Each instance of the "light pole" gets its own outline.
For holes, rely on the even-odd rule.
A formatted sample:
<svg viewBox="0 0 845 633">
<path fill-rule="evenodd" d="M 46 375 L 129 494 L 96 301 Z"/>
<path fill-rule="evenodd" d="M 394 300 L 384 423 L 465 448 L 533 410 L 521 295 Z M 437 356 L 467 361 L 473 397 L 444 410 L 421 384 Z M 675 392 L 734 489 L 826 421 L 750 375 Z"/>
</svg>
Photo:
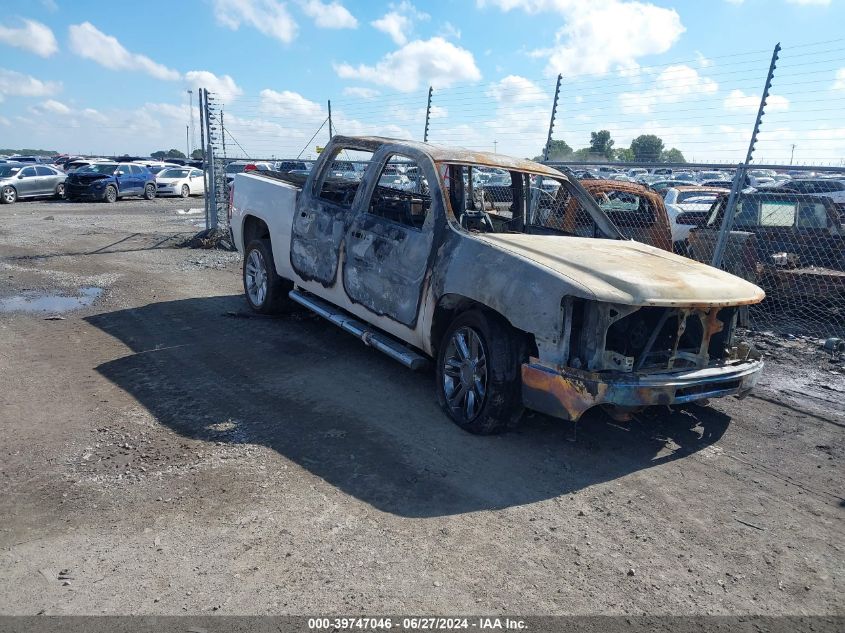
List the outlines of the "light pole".
<svg viewBox="0 0 845 633">
<path fill-rule="evenodd" d="M 191 158 L 191 154 L 189 136 L 189 127 L 190 126 L 186 125 L 186 149 L 187 151 L 186 156 L 189 160 Z"/>
<path fill-rule="evenodd" d="M 494 147 L 494 153 L 497 153 L 497 141 L 495 140 L 493 141 Z"/>
<path fill-rule="evenodd" d="M 794 151 L 796 146 L 797 145 L 793 143 L 791 146 L 790 165 L 794 164 L 793 163 Z"/>
</svg>

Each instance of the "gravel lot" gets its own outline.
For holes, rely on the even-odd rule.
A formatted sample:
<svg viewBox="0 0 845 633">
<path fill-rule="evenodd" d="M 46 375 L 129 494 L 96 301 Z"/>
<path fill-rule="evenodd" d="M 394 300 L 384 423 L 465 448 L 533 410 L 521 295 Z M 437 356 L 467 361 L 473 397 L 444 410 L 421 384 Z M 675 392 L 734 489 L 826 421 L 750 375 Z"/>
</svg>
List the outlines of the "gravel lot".
<svg viewBox="0 0 845 633">
<path fill-rule="evenodd" d="M 447 420 L 435 405 L 432 373 L 414 374 L 327 323 L 301 311 L 273 318 L 246 317 L 237 254 L 176 248 L 202 223 L 202 199 L 96 204 L 29 202 L 0 206 L 0 501 L 0 613 L 11 614 L 521 613 L 529 614 L 843 614 L 845 558 L 843 451 L 845 368 L 820 352 L 813 341 L 754 335 L 771 359 L 761 388 L 746 400 L 725 399 L 707 408 L 647 411 L 629 425 L 615 425 L 599 411 L 586 416 L 572 442 L 568 424 L 534 415 L 517 432 L 497 437 L 470 437 Z"/>
</svg>

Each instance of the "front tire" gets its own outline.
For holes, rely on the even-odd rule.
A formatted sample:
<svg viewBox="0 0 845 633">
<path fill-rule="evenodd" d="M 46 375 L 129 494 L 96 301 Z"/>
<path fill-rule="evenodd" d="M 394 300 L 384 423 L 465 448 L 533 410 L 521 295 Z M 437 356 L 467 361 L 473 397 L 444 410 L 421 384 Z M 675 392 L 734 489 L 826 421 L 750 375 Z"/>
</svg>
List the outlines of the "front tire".
<svg viewBox="0 0 845 633">
<path fill-rule="evenodd" d="M 147 200 L 153 200 L 156 196 L 156 189 L 155 185 L 151 184 L 146 184 L 143 197 Z"/>
<path fill-rule="evenodd" d="M 287 302 L 288 294 L 293 287 L 292 283 L 276 274 L 270 239 L 259 239 L 249 242 L 244 255 L 243 272 L 243 285 L 246 298 L 251 310 L 261 314 L 273 314 L 279 312 Z"/>
<path fill-rule="evenodd" d="M 65 199 L 66 195 L 66 189 L 64 183 L 59 183 L 56 188 L 55 197 L 60 200 Z"/>
<path fill-rule="evenodd" d="M 17 199 L 17 193 L 13 186 L 7 186 L 2 188 L 2 195 L 0 196 L 0 200 L 4 204 L 13 204 Z"/>
<path fill-rule="evenodd" d="M 117 201 L 118 197 L 116 188 L 112 185 L 108 185 L 105 191 L 104 200 L 108 203 L 113 203 Z"/>
<path fill-rule="evenodd" d="M 521 392 L 521 365 L 528 358 L 525 338 L 518 333 L 503 319 L 497 315 L 473 309 L 458 316 L 448 328 L 438 348 L 436 372 L 436 385 L 438 401 L 447 416 L 463 429 L 471 433 L 483 435 L 498 433 L 517 427 L 523 412 Z"/>
<path fill-rule="evenodd" d="M 187 184 L 186 184 L 182 186 L 180 194 L 182 198 L 188 198 L 190 194 L 190 190 Z"/>
</svg>

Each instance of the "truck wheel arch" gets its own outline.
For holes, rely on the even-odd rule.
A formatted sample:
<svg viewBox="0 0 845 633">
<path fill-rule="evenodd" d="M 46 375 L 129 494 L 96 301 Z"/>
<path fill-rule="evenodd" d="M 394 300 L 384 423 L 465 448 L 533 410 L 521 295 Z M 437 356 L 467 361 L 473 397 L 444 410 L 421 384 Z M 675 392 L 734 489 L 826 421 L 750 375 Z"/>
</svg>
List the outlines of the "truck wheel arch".
<svg viewBox="0 0 845 633">
<path fill-rule="evenodd" d="M 484 304 L 468 297 L 457 294 L 445 294 L 439 298 L 432 317 L 432 322 L 430 330 L 430 343 L 435 355 L 443 337 L 450 325 L 460 314 L 473 309 L 495 314 L 504 320 L 514 331 L 528 337 L 528 348 L 531 354 L 536 356 L 537 349 L 533 334 L 526 332 L 514 327 L 507 318 L 499 312 Z"/>
<path fill-rule="evenodd" d="M 265 221 L 253 215 L 245 215 L 243 222 L 243 226 L 242 237 L 244 248 L 252 241 L 258 239 L 264 239 L 271 240 L 269 228 Z"/>
</svg>

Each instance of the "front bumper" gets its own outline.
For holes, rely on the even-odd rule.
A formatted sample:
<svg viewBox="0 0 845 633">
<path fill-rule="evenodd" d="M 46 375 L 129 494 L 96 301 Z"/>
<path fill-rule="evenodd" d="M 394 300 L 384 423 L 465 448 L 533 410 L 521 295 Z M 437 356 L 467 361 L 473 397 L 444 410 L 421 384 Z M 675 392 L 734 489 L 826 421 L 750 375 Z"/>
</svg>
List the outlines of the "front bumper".
<svg viewBox="0 0 845 633">
<path fill-rule="evenodd" d="M 66 182 L 65 189 L 65 197 L 72 199 L 81 199 L 100 200 L 104 199 L 106 187 L 96 188 L 90 186 L 67 184 Z"/>
<path fill-rule="evenodd" d="M 732 395 L 745 396 L 755 385 L 765 363 L 756 360 L 734 361 L 708 368 L 661 373 L 596 373 L 567 368 L 560 369 L 532 357 L 529 362 L 522 365 L 522 396 L 526 407 L 555 417 L 577 421 L 585 411 L 597 405 L 614 405 L 623 409 L 634 409 L 648 406 L 680 404 L 697 400 Z"/>
</svg>

